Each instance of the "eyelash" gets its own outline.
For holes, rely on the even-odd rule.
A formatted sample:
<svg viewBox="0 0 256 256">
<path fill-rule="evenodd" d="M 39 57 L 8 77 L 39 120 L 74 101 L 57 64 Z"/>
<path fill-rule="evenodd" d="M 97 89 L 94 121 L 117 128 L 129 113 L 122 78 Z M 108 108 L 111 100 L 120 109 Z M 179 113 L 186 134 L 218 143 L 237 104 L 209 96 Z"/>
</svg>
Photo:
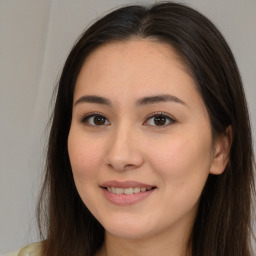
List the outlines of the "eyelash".
<svg viewBox="0 0 256 256">
<path fill-rule="evenodd" d="M 89 118 L 97 116 L 102 117 L 106 120 L 108 119 L 102 114 L 98 112 L 91 112 L 93 113 L 89 113 L 84 116 L 80 119 L 80 122 L 85 124 L 89 126 L 93 126 L 97 127 L 98 126 L 103 126 L 101 125 L 94 125 L 88 124 L 88 122 Z"/>
<path fill-rule="evenodd" d="M 168 126 L 176 122 L 174 118 L 168 114 L 163 112 L 155 112 L 153 113 L 152 113 L 146 117 L 146 121 L 143 124 L 146 122 L 148 122 L 151 118 L 158 117 L 163 117 L 167 119 L 165 120 L 169 120 L 169 122 L 168 124 L 160 125 L 150 125 L 158 129 L 160 129 Z M 103 125 L 93 125 L 88 123 L 88 121 L 91 117 L 95 117 L 97 116 L 101 117 L 109 122 L 108 126 L 110 123 L 104 115 L 98 112 L 92 112 L 87 114 L 80 119 L 80 122 L 89 126 L 96 127 L 106 126 L 105 124 Z"/>
</svg>

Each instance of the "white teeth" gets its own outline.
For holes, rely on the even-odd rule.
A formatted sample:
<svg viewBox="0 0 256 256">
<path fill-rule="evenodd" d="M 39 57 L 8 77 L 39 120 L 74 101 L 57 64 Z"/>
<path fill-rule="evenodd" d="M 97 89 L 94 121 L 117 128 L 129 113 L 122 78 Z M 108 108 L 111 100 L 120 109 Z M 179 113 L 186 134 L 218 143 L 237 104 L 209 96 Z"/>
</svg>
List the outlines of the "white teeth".
<svg viewBox="0 0 256 256">
<path fill-rule="evenodd" d="M 133 187 L 127 188 L 119 188 L 111 187 L 107 187 L 107 190 L 112 193 L 117 194 L 126 194 L 128 195 L 136 193 L 135 194 L 142 192 L 145 192 L 146 190 L 150 190 L 150 188 L 147 189 L 146 187 L 138 188 L 139 187 L 131 188 Z"/>
<path fill-rule="evenodd" d="M 138 193 L 142 190 L 139 188 L 134 188 L 133 191 L 133 193 Z"/>
<path fill-rule="evenodd" d="M 119 194 L 123 194 L 124 190 L 123 188 L 115 188 L 115 192 L 113 193 Z"/>
<path fill-rule="evenodd" d="M 133 188 L 126 188 L 124 189 L 123 190 L 124 194 L 133 194 Z"/>
</svg>

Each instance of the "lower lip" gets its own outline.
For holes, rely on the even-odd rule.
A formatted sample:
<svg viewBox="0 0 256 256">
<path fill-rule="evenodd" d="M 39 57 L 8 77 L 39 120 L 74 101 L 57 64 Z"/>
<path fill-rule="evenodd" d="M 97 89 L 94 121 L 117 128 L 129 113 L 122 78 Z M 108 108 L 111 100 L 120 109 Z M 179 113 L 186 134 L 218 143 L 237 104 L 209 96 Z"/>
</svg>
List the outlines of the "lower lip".
<svg viewBox="0 0 256 256">
<path fill-rule="evenodd" d="M 121 205 L 128 205 L 136 203 L 148 197 L 156 189 L 152 189 L 148 191 L 131 194 L 115 194 L 110 192 L 106 189 L 104 188 L 100 188 L 102 189 L 104 194 L 109 201 L 114 204 Z"/>
</svg>

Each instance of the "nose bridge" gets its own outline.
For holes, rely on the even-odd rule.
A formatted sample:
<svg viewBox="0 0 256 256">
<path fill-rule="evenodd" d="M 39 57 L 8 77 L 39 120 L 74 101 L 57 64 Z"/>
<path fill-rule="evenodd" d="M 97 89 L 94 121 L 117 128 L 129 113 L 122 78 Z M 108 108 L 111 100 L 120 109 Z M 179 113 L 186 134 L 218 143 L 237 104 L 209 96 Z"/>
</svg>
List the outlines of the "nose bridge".
<svg viewBox="0 0 256 256">
<path fill-rule="evenodd" d="M 136 142 L 138 141 L 138 131 L 130 124 L 126 121 L 124 121 L 114 128 L 113 127 L 112 133 L 110 137 L 109 148 L 107 155 L 107 163 L 113 168 L 117 170 L 123 170 L 127 168 L 134 168 L 139 166 L 143 163 L 143 158 L 138 145 Z"/>
</svg>

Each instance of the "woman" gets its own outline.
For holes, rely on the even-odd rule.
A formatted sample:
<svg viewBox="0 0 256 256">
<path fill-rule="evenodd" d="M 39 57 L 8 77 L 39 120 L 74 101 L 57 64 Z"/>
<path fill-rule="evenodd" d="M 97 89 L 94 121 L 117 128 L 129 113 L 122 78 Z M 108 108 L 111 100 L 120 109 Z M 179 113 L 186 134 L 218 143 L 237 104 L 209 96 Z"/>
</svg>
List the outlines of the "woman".
<svg viewBox="0 0 256 256">
<path fill-rule="evenodd" d="M 251 210 L 254 191 L 252 140 L 247 108 L 239 72 L 231 51 L 221 34 L 210 21 L 193 9 L 176 3 L 158 3 L 150 7 L 132 6 L 121 8 L 105 16 L 84 32 L 72 50 L 66 62 L 59 82 L 48 147 L 46 175 L 38 209 L 39 223 L 43 242 L 22 249 L 18 255 L 62 256 L 67 255 L 149 255 L 252 256 L 250 242 L 252 230 L 251 225 Z"/>
</svg>

